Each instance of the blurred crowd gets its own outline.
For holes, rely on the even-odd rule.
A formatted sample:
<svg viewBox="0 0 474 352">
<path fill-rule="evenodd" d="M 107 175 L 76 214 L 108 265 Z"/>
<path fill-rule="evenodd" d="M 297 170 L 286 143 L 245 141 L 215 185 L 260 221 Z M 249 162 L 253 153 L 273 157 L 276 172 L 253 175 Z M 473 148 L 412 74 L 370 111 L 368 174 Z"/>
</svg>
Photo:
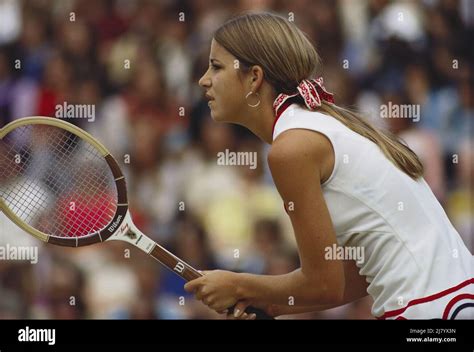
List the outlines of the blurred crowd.
<svg viewBox="0 0 474 352">
<path fill-rule="evenodd" d="M 246 11 L 273 11 L 293 20 L 311 38 L 323 60 L 322 73 L 327 89 L 334 92 L 337 104 L 361 110 L 373 123 L 397 133 L 420 157 L 426 169 L 425 177 L 469 249 L 473 251 L 472 195 L 474 154 L 471 146 L 473 113 L 473 2 L 469 0 L 430 0 L 408 1 L 370 0 L 139 0 L 1 0 L 0 5 L 0 126 L 20 117 L 41 115 L 55 117 L 57 104 L 90 104 L 95 106 L 95 120 L 77 119 L 69 121 L 87 130 L 105 144 L 121 165 L 126 175 L 132 216 L 141 230 L 196 268 L 205 270 L 218 268 L 256 273 L 284 274 L 300 266 L 292 230 L 266 164 L 267 146 L 240 127 L 212 122 L 198 79 L 207 69 L 212 32 L 228 18 Z M 0 260 L 0 318 L 45 318 L 76 319 L 85 318 L 148 319 L 221 318 L 183 291 L 183 281 L 140 251 L 118 242 L 73 249 L 44 245 L 24 234 L 0 213 L 0 244 L 40 246 L 39 263 Z M 304 314 L 299 318 L 342 319 L 370 319 L 371 298 L 324 312 Z M 258 167 L 217 165 L 217 153 L 225 150 L 258 152 Z M 389 104 L 417 104 L 421 108 L 419 121 L 407 118 L 380 118 L 380 105 Z"/>
</svg>

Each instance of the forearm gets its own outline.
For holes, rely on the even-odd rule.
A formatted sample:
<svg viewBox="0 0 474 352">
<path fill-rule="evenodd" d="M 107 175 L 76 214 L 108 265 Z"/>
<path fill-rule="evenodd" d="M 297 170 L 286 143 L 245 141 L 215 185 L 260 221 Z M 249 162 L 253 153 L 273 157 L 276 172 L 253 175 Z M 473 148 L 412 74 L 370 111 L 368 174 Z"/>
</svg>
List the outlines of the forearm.
<svg viewBox="0 0 474 352">
<path fill-rule="evenodd" d="M 300 268 L 288 274 L 271 276 L 267 275 L 239 274 L 238 291 L 239 300 L 248 300 L 254 302 L 264 302 L 267 304 L 305 306 L 337 304 L 341 301 L 343 290 L 329 290 L 330 285 L 321 277 L 317 278 L 310 278 L 303 273 Z"/>
<path fill-rule="evenodd" d="M 323 311 L 329 309 L 335 308 L 346 303 L 341 303 L 339 304 L 330 304 L 320 305 L 306 306 L 282 305 L 272 305 L 270 308 L 271 315 L 275 317 L 286 315 L 299 314 L 311 312 L 318 312 Z"/>
<path fill-rule="evenodd" d="M 318 312 L 334 308 L 350 303 L 367 296 L 367 292 L 357 297 L 345 297 L 341 302 L 333 304 L 327 304 L 307 306 L 297 306 L 286 304 L 288 305 L 279 305 L 273 304 L 270 308 L 271 315 L 276 317 L 278 316 L 285 315 L 298 314 L 312 312 Z"/>
</svg>

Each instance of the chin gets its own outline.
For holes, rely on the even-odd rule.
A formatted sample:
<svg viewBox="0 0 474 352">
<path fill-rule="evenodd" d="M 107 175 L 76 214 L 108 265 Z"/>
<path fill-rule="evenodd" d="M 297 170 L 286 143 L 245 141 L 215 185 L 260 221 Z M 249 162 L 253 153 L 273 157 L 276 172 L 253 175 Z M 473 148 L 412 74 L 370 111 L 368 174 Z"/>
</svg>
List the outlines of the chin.
<svg viewBox="0 0 474 352">
<path fill-rule="evenodd" d="M 221 114 L 217 113 L 213 110 L 211 110 L 211 114 L 210 112 L 211 118 L 214 120 L 212 121 L 219 122 L 227 122 L 223 116 Z"/>
<path fill-rule="evenodd" d="M 215 122 L 230 123 L 235 123 L 234 116 L 227 110 L 221 111 L 223 110 L 216 110 L 215 108 L 211 108 L 210 113 L 211 117 Z"/>
</svg>

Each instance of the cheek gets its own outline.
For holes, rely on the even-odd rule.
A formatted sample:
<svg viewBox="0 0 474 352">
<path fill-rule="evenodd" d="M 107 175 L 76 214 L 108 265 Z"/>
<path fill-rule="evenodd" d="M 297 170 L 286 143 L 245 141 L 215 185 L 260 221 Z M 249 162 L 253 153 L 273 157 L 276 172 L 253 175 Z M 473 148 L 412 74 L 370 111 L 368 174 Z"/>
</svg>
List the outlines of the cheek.
<svg viewBox="0 0 474 352">
<path fill-rule="evenodd" d="M 215 82 L 216 92 L 216 96 L 217 96 L 228 105 L 229 108 L 234 109 L 242 103 L 242 99 L 241 86 L 239 81 L 237 77 L 235 77 L 235 73 L 222 72 L 224 74 L 216 76 Z"/>
<path fill-rule="evenodd" d="M 237 77 L 235 72 L 222 71 L 215 74 L 212 79 L 212 84 L 215 101 L 211 103 L 211 116 L 214 120 L 224 122 L 230 122 L 235 120 L 236 116 L 239 116 L 245 99 L 244 100 L 245 95 L 242 91 L 242 87 L 238 77 Z"/>
</svg>

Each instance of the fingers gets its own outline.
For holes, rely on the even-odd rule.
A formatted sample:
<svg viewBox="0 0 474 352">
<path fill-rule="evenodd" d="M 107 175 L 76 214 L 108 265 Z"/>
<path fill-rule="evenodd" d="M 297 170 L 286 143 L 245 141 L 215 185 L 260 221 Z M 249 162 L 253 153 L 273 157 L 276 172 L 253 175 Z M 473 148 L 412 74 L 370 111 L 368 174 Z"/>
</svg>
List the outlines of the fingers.
<svg viewBox="0 0 474 352">
<path fill-rule="evenodd" d="M 200 272 L 203 276 L 200 277 L 196 279 L 190 281 L 184 285 L 185 292 L 186 291 L 190 293 L 193 292 L 202 285 L 204 276 L 211 272 L 212 271 L 204 270 L 199 270 L 199 274 Z"/>
<path fill-rule="evenodd" d="M 229 320 L 255 320 L 256 318 L 256 314 L 252 313 L 250 314 L 243 312 L 245 313 L 240 314 L 239 317 L 236 318 L 233 313 L 230 313 L 226 315 L 226 319 Z"/>
<path fill-rule="evenodd" d="M 227 308 L 233 304 L 233 301 L 229 302 L 223 301 L 218 299 L 215 294 L 210 294 L 207 292 L 205 287 L 198 287 L 195 292 L 195 298 L 200 301 L 211 309 L 221 314 L 224 314 L 228 312 Z"/>
<path fill-rule="evenodd" d="M 235 290 L 229 289 L 226 279 L 229 273 L 222 271 L 223 272 L 215 271 L 212 275 L 210 271 L 201 271 L 202 276 L 187 283 L 184 286 L 185 291 L 189 292 L 194 294 L 196 299 L 200 301 L 212 309 L 219 313 L 225 314 L 227 308 L 232 306 L 236 303 Z M 239 317 L 248 304 L 241 304 L 238 309 Z"/>
<path fill-rule="evenodd" d="M 227 309 L 232 303 L 233 302 L 227 303 L 225 302 L 227 301 L 220 301 L 215 297 L 211 296 L 203 299 L 202 302 L 208 306 L 211 309 L 217 312 L 227 311 Z"/>
<path fill-rule="evenodd" d="M 184 285 L 184 288 L 186 292 L 194 292 L 196 289 L 200 287 L 202 283 L 203 277 L 201 277 L 190 281 Z"/>
<path fill-rule="evenodd" d="M 255 320 L 256 318 L 256 314 L 252 313 L 250 314 L 245 312 L 245 311 L 251 303 L 248 301 L 239 301 L 235 306 L 233 312 L 229 312 L 226 317 L 229 320 Z"/>
<path fill-rule="evenodd" d="M 250 305 L 250 302 L 246 301 L 240 301 L 235 305 L 234 312 L 234 316 L 235 318 L 239 318 L 241 314 L 243 314 L 248 306 Z"/>
</svg>

